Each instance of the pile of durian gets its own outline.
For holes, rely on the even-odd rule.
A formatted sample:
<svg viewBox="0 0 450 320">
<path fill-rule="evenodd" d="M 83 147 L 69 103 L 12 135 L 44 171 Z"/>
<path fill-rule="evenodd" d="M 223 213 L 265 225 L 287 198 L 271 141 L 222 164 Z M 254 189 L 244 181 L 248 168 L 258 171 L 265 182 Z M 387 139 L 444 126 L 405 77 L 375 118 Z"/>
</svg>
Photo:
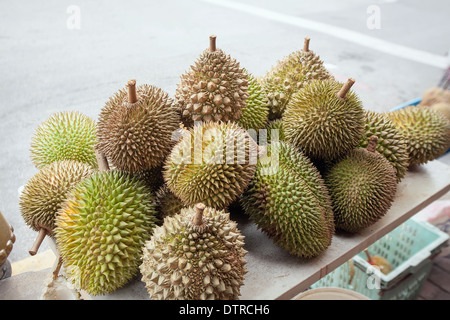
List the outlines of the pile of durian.
<svg viewBox="0 0 450 320">
<path fill-rule="evenodd" d="M 55 240 L 67 278 L 78 289 L 93 295 L 112 293 L 140 274 L 151 299 L 238 299 L 247 273 L 245 239 L 236 222 L 230 219 L 230 210 L 240 209 L 278 246 L 291 254 L 305 259 L 318 256 L 329 247 L 336 232 L 356 233 L 372 225 L 386 214 L 395 197 L 397 186 L 410 166 L 423 164 L 442 155 L 450 146 L 450 122 L 438 112 L 426 107 L 411 107 L 382 114 L 367 110 L 352 87 L 355 80 L 339 83 L 326 68 L 319 56 L 310 50 L 308 37 L 302 49 L 285 57 L 263 76 L 258 79 L 217 46 L 215 36 L 210 36 L 210 45 L 181 77 L 173 97 L 156 86 L 130 80 L 125 87 L 113 94 L 101 109 L 97 121 L 73 110 L 54 114 L 37 128 L 31 144 L 31 160 L 39 171 L 25 185 L 20 198 L 20 211 L 27 225 L 39 234 L 29 253 L 35 254 L 45 235 Z"/>
</svg>

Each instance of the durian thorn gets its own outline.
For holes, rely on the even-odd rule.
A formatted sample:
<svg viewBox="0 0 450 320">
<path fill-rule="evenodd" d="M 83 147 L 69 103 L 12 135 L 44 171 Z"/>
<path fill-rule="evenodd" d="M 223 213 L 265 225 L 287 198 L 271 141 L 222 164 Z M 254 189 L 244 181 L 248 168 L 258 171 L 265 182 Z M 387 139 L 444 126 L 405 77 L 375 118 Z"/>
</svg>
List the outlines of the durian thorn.
<svg viewBox="0 0 450 320">
<path fill-rule="evenodd" d="M 306 37 L 308 38 L 305 38 L 304 43 L 303 51 L 306 52 L 310 51 L 309 50 L 309 46 L 310 38 Z"/>
<path fill-rule="evenodd" d="M 369 139 L 368 145 L 366 149 L 367 150 L 370 152 L 375 152 L 376 150 L 377 143 L 378 141 L 378 137 L 376 136 L 371 136 Z"/>
<path fill-rule="evenodd" d="M 100 171 L 107 171 L 110 169 L 109 166 L 108 161 L 105 155 L 99 151 L 98 152 L 97 148 L 94 148 L 98 166 Z"/>
<path fill-rule="evenodd" d="M 345 97 L 347 93 L 348 92 L 355 82 L 355 80 L 351 78 L 349 78 L 345 84 L 342 87 L 337 94 L 338 97 L 342 99 L 345 98 Z"/>
<path fill-rule="evenodd" d="M 368 260 L 369 263 L 373 263 L 372 258 L 367 248 L 365 249 L 364 250 L 365 254 L 366 253 Z"/>
<path fill-rule="evenodd" d="M 29 254 L 33 256 L 36 255 L 37 251 L 38 251 L 41 244 L 47 234 L 47 232 L 45 228 L 40 228 L 38 234 L 32 247 L 29 251 Z"/>
<path fill-rule="evenodd" d="M 132 79 L 133 80 L 129 80 L 127 84 L 128 90 L 128 102 L 130 103 L 134 103 L 138 101 L 136 90 L 136 80 Z"/>
<path fill-rule="evenodd" d="M 203 219 L 202 221 L 203 213 L 203 212 L 206 206 L 202 203 L 198 203 L 195 208 L 196 210 L 196 212 L 194 218 L 192 222 L 194 225 L 199 226 L 203 224 Z"/>
<path fill-rule="evenodd" d="M 57 279 L 63 262 L 62 257 L 59 257 L 59 259 L 54 271 L 53 272 L 53 280 L 56 280 Z"/>
<path fill-rule="evenodd" d="M 210 43 L 209 50 L 212 52 L 216 51 L 216 37 L 215 35 L 211 35 L 210 38 Z"/>
</svg>

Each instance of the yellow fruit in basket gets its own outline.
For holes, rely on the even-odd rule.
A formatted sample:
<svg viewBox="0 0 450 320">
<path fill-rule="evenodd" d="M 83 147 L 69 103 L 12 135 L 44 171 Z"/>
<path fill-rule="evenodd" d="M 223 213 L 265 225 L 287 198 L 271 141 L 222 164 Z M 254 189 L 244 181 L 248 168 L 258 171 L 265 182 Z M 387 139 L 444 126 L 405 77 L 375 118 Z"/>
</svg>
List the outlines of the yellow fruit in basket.
<svg viewBox="0 0 450 320">
<path fill-rule="evenodd" d="M 384 274 L 386 275 L 391 272 L 393 268 L 389 261 L 385 258 L 381 256 L 377 255 L 373 256 L 370 255 L 367 249 L 365 250 L 364 250 L 368 258 L 367 261 L 370 264 L 379 267 L 380 271 Z"/>
</svg>

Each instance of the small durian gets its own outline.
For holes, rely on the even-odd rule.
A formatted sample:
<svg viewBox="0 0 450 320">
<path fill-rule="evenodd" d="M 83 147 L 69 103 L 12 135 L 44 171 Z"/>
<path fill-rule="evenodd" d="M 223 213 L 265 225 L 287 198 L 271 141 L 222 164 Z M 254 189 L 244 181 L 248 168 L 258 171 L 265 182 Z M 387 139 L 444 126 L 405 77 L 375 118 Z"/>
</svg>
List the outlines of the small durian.
<svg viewBox="0 0 450 320">
<path fill-rule="evenodd" d="M 54 114 L 38 126 L 32 139 L 30 151 L 31 153 L 31 159 L 35 166 L 39 169 L 50 163 L 63 160 L 72 160 L 86 163 L 96 168 L 96 160 L 94 148 L 96 141 L 96 125 L 95 120 L 77 111 L 62 111 Z"/>
<path fill-rule="evenodd" d="M 159 223 L 160 221 L 161 225 L 165 217 L 174 215 L 180 213 L 180 210 L 185 207 L 184 203 L 178 197 L 173 194 L 165 184 L 160 187 L 156 193 L 156 201 L 157 209 L 159 213 L 158 217 Z"/>
<path fill-rule="evenodd" d="M 201 202 L 208 206 L 218 209 L 224 209 L 244 191 L 254 174 L 256 166 L 257 149 L 258 147 L 256 143 L 245 130 L 233 122 L 220 122 L 203 123 L 195 126 L 189 130 L 175 146 L 166 161 L 163 174 L 166 184 L 173 193 L 187 205 L 192 205 Z"/>
<path fill-rule="evenodd" d="M 447 151 L 450 146 L 450 121 L 442 114 L 429 107 L 423 106 L 411 106 L 386 113 L 385 114 L 394 124 L 405 138 L 407 145 L 409 156 L 409 166 L 424 164 L 441 156 Z"/>
<path fill-rule="evenodd" d="M 238 299 L 240 295 L 240 289 L 244 281 L 244 276 L 247 272 L 245 256 L 247 252 L 244 248 L 244 238 L 234 221 L 229 219 L 229 213 L 211 208 L 201 203 L 182 209 L 179 214 L 166 218 L 163 225 L 155 228 L 151 240 L 146 242 L 143 252 L 143 261 L 140 267 L 142 278 L 151 299 L 156 300 L 233 300 Z"/>
<path fill-rule="evenodd" d="M 21 214 L 26 224 L 33 230 L 39 232 L 35 242 L 29 252 L 32 256 L 36 254 L 39 247 L 46 235 L 53 237 L 57 213 L 63 204 L 69 192 L 79 183 L 90 175 L 95 171 L 89 164 L 71 160 L 63 160 L 54 162 L 45 166 L 28 180 L 21 193 L 19 203 Z"/>
<path fill-rule="evenodd" d="M 113 95 L 102 109 L 99 116 L 98 125 L 98 142 L 96 146 L 99 152 L 105 155 L 112 165 L 118 170 L 130 172 L 146 171 L 161 165 L 174 144 L 173 137 L 175 131 L 179 129 L 180 115 L 172 100 L 166 92 L 154 86 L 145 84 L 136 87 L 136 80 L 130 80 L 127 85 L 128 90 L 122 89 Z"/>
<path fill-rule="evenodd" d="M 336 228 L 342 230 L 352 233 L 356 233 L 372 225 L 384 216 L 390 207 L 395 197 L 397 186 L 397 178 L 395 169 L 386 158 L 376 151 L 377 140 L 377 136 L 372 136 L 369 140 L 367 148 L 355 148 L 333 166 L 326 174 L 324 178 L 332 200 Z"/>
<path fill-rule="evenodd" d="M 66 274 L 77 290 L 83 290 L 92 295 L 101 295 L 113 292 L 127 283 L 138 273 L 141 260 L 142 251 L 145 241 L 149 240 L 157 221 L 154 194 L 145 185 L 142 181 L 123 171 L 101 171 L 93 174 L 81 182 L 71 191 L 59 212 L 56 218 L 55 238 Z"/>
<path fill-rule="evenodd" d="M 314 161 L 319 160 L 330 161 L 344 155 L 357 146 L 364 132 L 364 112 L 362 104 L 359 98 L 350 88 L 354 83 L 354 79 L 348 79 L 347 83 L 343 84 L 333 80 L 311 81 L 293 96 L 285 110 L 282 124 L 285 141 L 302 150 L 304 154 Z"/>
<path fill-rule="evenodd" d="M 247 98 L 245 107 L 242 109 L 242 113 L 241 117 L 236 122 L 243 128 L 248 130 L 252 129 L 258 132 L 258 130 L 265 128 L 267 124 L 268 120 L 268 113 L 269 111 L 267 97 L 261 86 L 253 75 L 247 72 L 248 76 L 248 93 L 249 97 Z"/>
<path fill-rule="evenodd" d="M 325 251 L 330 246 L 334 230 L 334 220 L 330 196 L 321 176 L 310 160 L 297 149 L 284 142 L 273 143 L 267 146 L 267 153 L 259 159 L 255 176 L 241 198 L 241 204 L 245 211 L 258 227 L 273 240 L 275 244 L 283 248 L 293 255 L 308 258 L 314 257 Z"/>
<path fill-rule="evenodd" d="M 315 80 L 334 80 L 334 78 L 324 66 L 322 61 L 319 56 L 309 49 L 309 38 L 305 38 L 303 50 L 295 51 L 281 60 L 266 73 L 260 80 L 263 89 L 267 92 L 269 107 L 269 119 L 274 120 L 282 117 L 283 113 L 293 94 L 302 88 L 308 81 Z"/>
<path fill-rule="evenodd" d="M 408 166 L 408 151 L 405 139 L 393 123 L 383 114 L 367 110 L 365 110 L 365 131 L 358 146 L 358 147 L 365 148 L 367 147 L 371 136 L 377 136 L 378 139 L 376 147 L 378 152 L 384 156 L 393 166 L 396 171 L 398 183 L 405 176 Z"/>
<path fill-rule="evenodd" d="M 177 85 L 175 96 L 175 100 L 182 115 L 183 123 L 188 127 L 192 126 L 194 122 L 225 121 L 235 121 L 239 119 L 248 97 L 248 83 L 247 76 L 244 70 L 236 60 L 227 55 L 220 49 L 216 48 L 216 36 L 210 36 L 210 47 L 204 51 L 187 72 L 182 75 L 180 81 Z"/>
</svg>

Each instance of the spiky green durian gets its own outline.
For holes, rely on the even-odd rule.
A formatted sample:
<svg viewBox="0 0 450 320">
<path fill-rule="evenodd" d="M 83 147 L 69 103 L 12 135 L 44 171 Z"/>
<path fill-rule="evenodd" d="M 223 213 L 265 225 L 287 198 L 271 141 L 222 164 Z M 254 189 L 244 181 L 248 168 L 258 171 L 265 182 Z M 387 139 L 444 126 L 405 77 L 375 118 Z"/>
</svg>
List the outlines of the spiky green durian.
<svg viewBox="0 0 450 320">
<path fill-rule="evenodd" d="M 246 100 L 246 104 L 242 111 L 242 115 L 237 121 L 238 124 L 245 129 L 249 130 L 250 129 L 256 130 L 257 133 L 259 129 L 263 129 L 267 125 L 269 108 L 268 107 L 268 102 L 267 97 L 265 93 L 262 89 L 260 84 L 257 82 L 255 77 L 251 73 L 246 72 L 248 76 L 248 97 Z"/>
<path fill-rule="evenodd" d="M 390 207 L 394 199 L 397 188 L 397 179 L 396 172 L 388 160 L 382 155 L 376 151 L 377 137 L 372 136 L 369 141 L 367 148 L 357 148 L 348 153 L 349 154 L 332 167 L 325 175 L 325 181 L 330 193 L 332 201 L 335 219 L 336 228 L 342 230 L 353 233 L 363 230 L 376 222 L 384 216 Z"/>
<path fill-rule="evenodd" d="M 145 241 L 149 240 L 157 221 L 154 194 L 139 180 L 124 172 L 116 171 L 102 171 L 92 175 L 84 180 L 73 189 L 56 218 L 55 236 L 60 255 L 67 275 L 76 288 L 84 290 L 93 295 L 99 295 L 112 292 L 126 284 L 138 272 L 142 251 Z"/>
<path fill-rule="evenodd" d="M 354 84 L 354 79 L 350 79 L 344 84 L 331 80 L 319 81 L 311 81 L 293 96 L 289 103 L 283 116 L 283 130 L 286 142 L 290 143 L 299 148 L 309 157 L 314 160 L 333 160 L 345 154 L 358 145 L 364 131 L 364 112 L 362 103 L 356 94 L 349 89 Z"/>
<path fill-rule="evenodd" d="M 190 129 L 175 146 L 166 161 L 163 174 L 167 185 L 171 191 L 187 205 L 191 205 L 202 202 L 211 207 L 218 209 L 224 209 L 244 191 L 255 172 L 257 152 L 257 144 L 249 135 L 246 130 L 231 122 L 210 122 L 197 125 Z"/>
<path fill-rule="evenodd" d="M 71 160 L 63 160 L 54 162 L 45 166 L 27 181 L 20 196 L 19 204 L 21 214 L 26 224 L 33 230 L 38 231 L 43 228 L 46 230 L 47 234 L 52 235 L 55 224 L 55 219 L 58 211 L 61 207 L 70 191 L 81 181 L 95 172 L 89 164 Z"/>
<path fill-rule="evenodd" d="M 180 210 L 186 206 L 178 197 L 173 194 L 165 184 L 160 187 L 156 193 L 156 199 L 157 209 L 159 213 L 158 218 L 162 225 L 164 218 L 168 216 L 172 216 L 180 213 Z"/>
<path fill-rule="evenodd" d="M 94 148 L 96 141 L 96 125 L 95 120 L 77 111 L 63 111 L 54 114 L 38 126 L 32 140 L 30 152 L 31 152 L 31 159 L 35 166 L 39 169 L 52 162 L 63 160 L 73 160 L 89 164 L 95 169 L 97 165 Z"/>
<path fill-rule="evenodd" d="M 394 124 L 405 138 L 407 144 L 409 155 L 409 166 L 424 164 L 439 157 L 445 153 L 450 146 L 450 121 L 441 114 L 429 107 L 423 106 L 410 106 L 405 108 L 385 113 L 385 114 Z"/>
<path fill-rule="evenodd" d="M 358 147 L 365 148 L 367 147 L 371 136 L 377 136 L 378 139 L 376 147 L 378 152 L 384 156 L 389 161 L 396 171 L 397 179 L 399 182 L 405 176 L 408 166 L 408 153 L 406 141 L 394 124 L 383 114 L 367 110 L 365 110 L 365 131 L 358 146 Z"/>
<path fill-rule="evenodd" d="M 200 121 L 206 122 L 213 121 L 236 121 L 241 116 L 242 110 L 245 106 L 248 95 L 247 91 L 248 87 L 247 75 L 236 60 L 227 55 L 220 49 L 216 49 L 215 36 L 210 36 L 210 47 L 204 51 L 187 72 L 182 75 L 176 89 L 175 100 L 180 108 L 184 124 L 189 127 L 195 122 Z"/>
<path fill-rule="evenodd" d="M 98 141 L 97 148 L 99 152 L 103 153 L 116 169 L 130 172 L 146 171 L 161 165 L 174 144 L 173 138 L 174 132 L 179 129 L 180 115 L 172 100 L 166 92 L 154 86 L 145 84 L 137 86 L 135 80 L 129 80 L 128 85 L 128 90 L 122 89 L 113 95 L 102 109 L 99 116 L 98 125 Z"/>
<path fill-rule="evenodd" d="M 308 82 L 312 80 L 330 80 L 335 78 L 324 68 L 322 59 L 309 49 L 309 38 L 306 38 L 303 50 L 295 51 L 284 58 L 269 70 L 260 80 L 263 89 L 267 92 L 269 107 L 269 119 L 273 120 L 281 118 L 292 95 L 303 87 Z"/>
<path fill-rule="evenodd" d="M 242 197 L 241 202 L 245 211 L 261 230 L 273 239 L 274 243 L 286 250 L 291 254 L 302 257 L 310 258 L 318 255 L 328 248 L 331 242 L 334 231 L 334 220 L 330 197 L 327 189 L 321 176 L 310 160 L 294 147 L 284 142 L 279 142 L 268 145 L 268 151 L 258 162 L 256 173 L 248 188 Z"/>
<path fill-rule="evenodd" d="M 155 228 L 154 233 L 150 241 L 146 242 L 143 252 L 143 261 L 140 267 L 142 279 L 145 284 L 151 299 L 158 300 L 225 300 L 238 299 L 246 270 L 245 266 L 246 262 L 244 258 L 247 251 L 243 248 L 244 244 L 244 237 L 239 230 L 236 223 L 230 220 L 228 212 L 216 210 L 202 204 L 198 204 L 181 210 L 179 214 L 166 218 L 162 226 Z"/>
</svg>

